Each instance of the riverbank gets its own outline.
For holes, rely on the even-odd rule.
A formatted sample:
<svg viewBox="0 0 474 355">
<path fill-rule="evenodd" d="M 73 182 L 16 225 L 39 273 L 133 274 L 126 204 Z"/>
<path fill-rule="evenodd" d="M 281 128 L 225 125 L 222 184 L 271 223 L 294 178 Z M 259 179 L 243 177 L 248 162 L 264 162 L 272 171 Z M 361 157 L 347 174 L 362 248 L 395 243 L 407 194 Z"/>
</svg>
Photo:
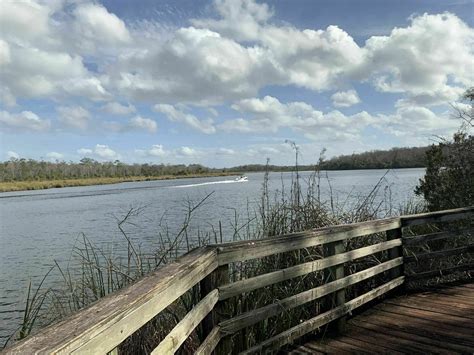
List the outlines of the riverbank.
<svg viewBox="0 0 474 355">
<path fill-rule="evenodd" d="M 53 180 L 31 181 L 22 181 L 0 182 L 0 192 L 7 192 L 33 190 L 38 190 L 54 188 L 100 185 L 113 184 L 127 182 L 151 181 L 158 180 L 167 180 L 189 178 L 214 177 L 225 176 L 235 176 L 239 173 L 231 172 L 218 172 L 213 173 L 209 173 L 185 175 L 174 175 L 152 176 L 113 177 L 86 178 L 82 179 L 63 179 Z"/>
</svg>

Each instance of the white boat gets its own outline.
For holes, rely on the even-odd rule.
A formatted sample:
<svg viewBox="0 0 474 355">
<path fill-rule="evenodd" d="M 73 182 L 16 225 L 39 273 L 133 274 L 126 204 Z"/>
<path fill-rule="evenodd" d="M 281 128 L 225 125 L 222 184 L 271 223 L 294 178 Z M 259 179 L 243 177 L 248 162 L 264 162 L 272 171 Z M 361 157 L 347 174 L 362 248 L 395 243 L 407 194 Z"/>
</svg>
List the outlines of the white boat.
<svg viewBox="0 0 474 355">
<path fill-rule="evenodd" d="M 234 179 L 236 180 L 234 181 L 239 182 L 244 182 L 248 181 L 248 177 L 244 175 L 241 176 Z"/>
</svg>

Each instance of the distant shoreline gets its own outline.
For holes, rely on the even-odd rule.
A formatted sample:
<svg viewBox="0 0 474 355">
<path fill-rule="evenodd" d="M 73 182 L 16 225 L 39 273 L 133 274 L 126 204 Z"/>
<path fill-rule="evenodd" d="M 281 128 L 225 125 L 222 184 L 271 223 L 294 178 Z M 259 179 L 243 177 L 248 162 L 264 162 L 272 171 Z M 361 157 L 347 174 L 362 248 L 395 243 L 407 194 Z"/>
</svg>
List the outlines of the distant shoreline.
<svg viewBox="0 0 474 355">
<path fill-rule="evenodd" d="M 51 189 L 52 188 L 75 187 L 101 185 L 106 185 L 127 182 L 156 181 L 163 180 L 172 180 L 190 178 L 194 178 L 235 176 L 242 175 L 244 172 L 232 171 L 226 171 L 222 172 L 212 172 L 196 174 L 182 175 L 145 176 L 119 177 L 104 177 L 94 178 L 72 179 L 63 179 L 45 180 L 0 182 L 0 193 L 7 192 L 25 191 Z M 419 169 L 425 167 L 399 167 L 397 168 L 371 168 L 337 169 L 323 169 L 320 171 L 346 171 L 369 170 L 383 170 L 406 169 Z M 270 169 L 267 171 L 274 173 L 294 172 L 294 170 L 286 170 L 284 166 L 282 170 Z M 300 172 L 309 172 L 314 171 L 302 165 Z M 266 170 L 253 170 L 246 173 L 254 173 L 263 172 Z"/>
<path fill-rule="evenodd" d="M 221 172 L 211 173 L 184 175 L 143 176 L 121 177 L 104 177 L 94 178 L 72 179 L 43 180 L 41 181 L 22 181 L 0 182 L 0 192 L 9 192 L 35 190 L 41 190 L 55 188 L 103 185 L 114 184 L 126 182 L 154 181 L 159 180 L 171 180 L 189 178 L 214 177 L 225 176 L 234 176 L 239 175 L 239 173 L 233 172 Z"/>
</svg>

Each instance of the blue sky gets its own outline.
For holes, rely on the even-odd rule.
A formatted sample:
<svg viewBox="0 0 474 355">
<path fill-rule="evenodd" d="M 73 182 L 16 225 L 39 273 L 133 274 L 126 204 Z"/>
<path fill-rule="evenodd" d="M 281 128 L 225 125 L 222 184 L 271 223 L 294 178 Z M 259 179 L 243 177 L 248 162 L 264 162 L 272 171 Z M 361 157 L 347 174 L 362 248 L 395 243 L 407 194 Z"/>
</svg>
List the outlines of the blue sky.
<svg viewBox="0 0 474 355">
<path fill-rule="evenodd" d="M 295 141 L 300 147 L 303 163 L 314 162 L 322 148 L 327 148 L 327 156 L 402 146 L 428 145 L 438 136 L 450 136 L 461 124 L 451 117 L 451 103 L 465 109 L 458 97 L 474 83 L 474 1 L 255 1 L 251 0 L 181 1 L 30 1 L 3 0 L 0 15 L 0 64 L 1 68 L 0 159 L 19 158 L 76 161 L 85 156 L 102 161 L 119 159 L 126 162 L 199 163 L 215 167 L 265 162 L 267 157 L 275 164 L 290 164 L 294 155 L 286 140 Z"/>
</svg>

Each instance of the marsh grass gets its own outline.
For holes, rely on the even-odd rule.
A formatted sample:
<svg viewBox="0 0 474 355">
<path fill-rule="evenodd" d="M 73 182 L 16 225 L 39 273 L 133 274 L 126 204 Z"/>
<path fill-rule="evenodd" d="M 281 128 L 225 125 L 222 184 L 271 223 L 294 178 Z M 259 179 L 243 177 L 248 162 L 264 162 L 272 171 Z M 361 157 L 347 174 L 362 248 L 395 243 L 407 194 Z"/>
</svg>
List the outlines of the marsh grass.
<svg viewBox="0 0 474 355">
<path fill-rule="evenodd" d="M 181 228 L 173 236 L 165 225 L 156 237 L 158 245 L 153 252 L 145 253 L 127 233 L 126 224 L 134 224 L 134 218 L 142 212 L 142 208 L 132 208 L 123 216 L 117 218 L 117 225 L 122 242 L 122 252 L 118 253 L 95 245 L 83 234 L 72 254 L 72 262 L 66 265 L 56 264 L 54 270 L 60 274 L 60 282 L 54 287 L 44 288 L 42 283 L 36 287 L 33 298 L 28 296 L 22 323 L 12 339 L 22 339 L 35 330 L 64 318 L 106 295 L 129 285 L 145 275 L 163 266 L 183 253 L 197 246 L 231 240 L 266 238 L 331 225 L 359 222 L 407 212 L 413 213 L 421 211 L 422 206 L 414 203 L 398 209 L 391 204 L 390 189 L 384 175 L 368 195 L 360 196 L 348 207 L 348 198 L 341 203 L 335 198 L 329 177 L 317 167 L 308 179 L 302 179 L 296 167 L 290 187 L 282 185 L 277 191 L 269 189 L 269 171 L 265 173 L 262 183 L 261 196 L 256 206 L 249 204 L 246 214 L 241 217 L 235 209 L 233 219 L 230 223 L 231 235 L 224 239 L 222 223 L 211 225 L 205 230 L 199 230 L 190 238 L 192 221 L 197 210 L 204 208 L 211 198 L 212 193 L 197 201 L 186 201 L 186 207 Z M 120 353 L 149 353 L 159 342 L 200 299 L 197 285 L 120 345 Z M 323 272 L 315 272 L 307 275 L 262 288 L 230 299 L 226 311 L 228 317 L 248 311 L 326 283 L 327 277 Z M 329 299 L 315 301 L 256 324 L 234 335 L 234 350 L 243 349 L 301 322 L 330 307 Z M 322 247 L 314 247 L 230 265 L 231 282 L 266 273 L 323 257 Z M 385 261 L 387 257 L 387 252 L 354 261 L 346 265 L 346 273 L 350 274 Z M 346 249 L 349 250 L 381 241 L 387 237 L 382 233 L 352 240 L 346 243 Z M 384 275 L 349 288 L 351 296 L 359 294 L 386 279 Z M 182 346 L 181 353 L 189 353 L 198 346 L 201 333 L 198 328 Z M 321 199 L 321 190 L 324 183 L 330 192 L 328 199 Z M 32 293 L 30 284 L 28 294 Z"/>
</svg>

